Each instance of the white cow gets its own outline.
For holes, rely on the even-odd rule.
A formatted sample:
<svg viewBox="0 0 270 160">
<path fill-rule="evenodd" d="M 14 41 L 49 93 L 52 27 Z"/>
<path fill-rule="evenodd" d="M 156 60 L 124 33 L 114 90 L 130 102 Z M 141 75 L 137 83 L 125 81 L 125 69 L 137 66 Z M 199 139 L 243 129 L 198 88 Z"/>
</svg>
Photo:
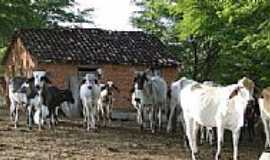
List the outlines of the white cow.
<svg viewBox="0 0 270 160">
<path fill-rule="evenodd" d="M 185 78 L 187 77 L 183 77 L 179 80 L 174 82 L 173 81 L 170 87 L 170 113 L 167 126 L 167 132 L 169 133 L 171 130 L 172 124 L 172 120 L 173 116 L 175 113 L 176 107 L 179 107 L 180 110 L 182 110 L 181 108 L 180 99 L 180 95 L 183 88 L 191 84 L 199 83 L 190 79 Z M 181 118 L 183 117 L 180 114 Z M 184 125 L 183 123 L 182 125 Z"/>
<path fill-rule="evenodd" d="M 249 78 L 244 77 L 235 84 L 224 87 L 210 87 L 206 85 L 198 84 L 190 85 L 185 87 L 181 92 L 180 98 L 181 104 L 183 110 L 184 118 L 186 126 L 186 133 L 192 153 L 192 159 L 196 160 L 198 155 L 198 150 L 196 142 L 197 132 L 200 125 L 208 127 L 217 127 L 217 144 L 217 152 L 215 158 L 217 160 L 219 159 L 221 150 L 221 144 L 223 140 L 224 129 L 228 129 L 232 131 L 233 139 L 233 149 L 234 147 L 233 159 L 237 160 L 238 150 L 238 145 L 240 130 L 244 123 L 244 114 L 246 107 L 249 102 L 253 100 L 253 96 L 254 84 Z"/>
<path fill-rule="evenodd" d="M 261 97 L 258 99 L 260 111 L 261 113 L 261 118 L 264 125 L 264 129 L 266 137 L 265 148 L 270 148 L 270 87 L 268 87 L 264 89 L 261 94 Z"/>
<path fill-rule="evenodd" d="M 99 84 L 97 82 L 96 76 L 92 74 L 86 74 L 86 75 L 81 86 L 80 87 L 80 98 L 82 102 L 83 108 L 84 123 L 85 122 L 86 122 L 88 132 L 90 129 L 90 128 L 95 130 L 96 128 L 96 116 L 97 106 L 97 102 L 100 96 L 101 88 Z"/>
</svg>

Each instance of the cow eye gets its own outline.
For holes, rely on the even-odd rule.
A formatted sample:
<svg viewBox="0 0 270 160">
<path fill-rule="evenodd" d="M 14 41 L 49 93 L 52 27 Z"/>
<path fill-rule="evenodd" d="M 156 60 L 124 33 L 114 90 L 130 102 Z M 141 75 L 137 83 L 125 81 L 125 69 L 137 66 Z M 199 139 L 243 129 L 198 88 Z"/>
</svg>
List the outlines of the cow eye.
<svg viewBox="0 0 270 160">
<path fill-rule="evenodd" d="M 45 81 L 46 79 L 45 75 L 44 77 L 43 75 L 40 79 L 41 81 Z"/>
</svg>

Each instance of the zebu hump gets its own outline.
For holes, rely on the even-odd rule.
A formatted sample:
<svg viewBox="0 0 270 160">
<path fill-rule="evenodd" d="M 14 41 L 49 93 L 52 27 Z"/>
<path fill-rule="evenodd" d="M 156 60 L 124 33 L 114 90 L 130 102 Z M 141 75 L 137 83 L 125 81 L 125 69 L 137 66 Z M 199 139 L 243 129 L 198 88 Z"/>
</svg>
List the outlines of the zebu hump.
<svg viewBox="0 0 270 160">
<path fill-rule="evenodd" d="M 243 82 L 243 86 L 250 91 L 255 87 L 255 85 L 253 81 L 247 78 L 244 78 Z"/>
</svg>

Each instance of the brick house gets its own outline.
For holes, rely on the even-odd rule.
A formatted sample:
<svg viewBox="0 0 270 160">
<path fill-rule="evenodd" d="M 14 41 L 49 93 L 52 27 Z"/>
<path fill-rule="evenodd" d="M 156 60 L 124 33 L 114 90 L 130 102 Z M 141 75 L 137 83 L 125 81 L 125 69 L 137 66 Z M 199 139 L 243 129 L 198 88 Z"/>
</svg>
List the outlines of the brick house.
<svg viewBox="0 0 270 160">
<path fill-rule="evenodd" d="M 78 78 L 88 72 L 94 72 L 100 67 L 103 72 L 102 80 L 112 80 L 119 88 L 121 92 L 116 97 L 116 107 L 127 107 L 131 105 L 127 99 L 130 95 L 130 90 L 134 76 L 134 69 L 141 70 L 151 66 L 158 66 L 161 73 L 169 83 L 176 78 L 177 67 L 179 63 L 169 54 L 167 48 L 156 38 L 150 35 L 140 31 L 110 31 L 98 29 L 86 29 L 76 28 L 72 29 L 62 28 L 56 29 L 22 29 L 15 32 L 4 57 L 2 63 L 5 69 L 5 76 L 6 82 L 10 77 L 17 76 L 23 76 L 30 77 L 33 70 L 46 70 L 53 84 L 61 88 L 73 87 L 78 88 Z M 79 91 L 75 89 L 77 93 Z"/>
</svg>

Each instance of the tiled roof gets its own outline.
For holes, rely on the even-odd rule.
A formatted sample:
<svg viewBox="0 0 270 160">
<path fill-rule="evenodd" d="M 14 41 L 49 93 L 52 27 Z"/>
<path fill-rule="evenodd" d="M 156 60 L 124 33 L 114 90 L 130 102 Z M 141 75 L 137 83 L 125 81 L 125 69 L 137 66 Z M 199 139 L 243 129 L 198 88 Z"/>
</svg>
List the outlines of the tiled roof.
<svg viewBox="0 0 270 160">
<path fill-rule="evenodd" d="M 111 31 L 99 29 L 65 28 L 59 28 L 55 29 L 24 29 L 18 30 L 15 34 L 15 39 L 19 37 L 26 48 L 39 62 L 46 63 L 64 63 L 87 64 L 103 64 L 107 63 L 116 64 L 144 64 L 148 65 L 171 66 L 177 65 L 179 63 L 170 54 L 165 46 L 155 37 L 140 31 Z"/>
</svg>

